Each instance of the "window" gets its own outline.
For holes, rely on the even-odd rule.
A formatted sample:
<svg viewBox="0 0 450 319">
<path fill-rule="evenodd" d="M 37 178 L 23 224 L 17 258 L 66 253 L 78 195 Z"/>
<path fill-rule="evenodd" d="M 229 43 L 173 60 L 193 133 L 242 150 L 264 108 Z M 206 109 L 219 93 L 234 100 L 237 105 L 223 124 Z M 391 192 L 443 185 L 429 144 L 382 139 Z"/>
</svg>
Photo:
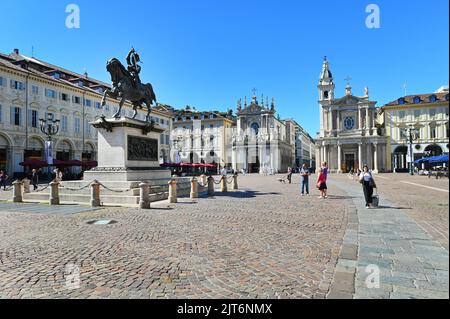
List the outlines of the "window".
<svg viewBox="0 0 450 319">
<path fill-rule="evenodd" d="M 88 99 L 86 99 L 85 102 L 85 106 L 87 107 L 91 107 L 92 105 L 92 101 Z"/>
<path fill-rule="evenodd" d="M 431 126 L 430 129 L 430 138 L 433 139 L 437 138 L 437 130 L 436 126 Z"/>
<path fill-rule="evenodd" d="M 346 117 L 344 120 L 344 125 L 345 129 L 349 131 L 349 130 L 353 130 L 355 126 L 355 119 L 352 117 Z"/>
<path fill-rule="evenodd" d="M 431 103 L 435 103 L 437 101 L 437 97 L 435 95 L 431 95 L 433 96 L 430 96 L 429 100 Z"/>
<path fill-rule="evenodd" d="M 39 87 L 34 85 L 32 87 L 32 94 L 34 95 L 38 95 L 39 93 Z"/>
<path fill-rule="evenodd" d="M 65 93 L 61 93 L 61 100 L 65 101 L 69 101 L 69 95 Z"/>
<path fill-rule="evenodd" d="M 328 99 L 329 97 L 329 92 L 328 91 L 324 91 L 324 99 Z"/>
<path fill-rule="evenodd" d="M 38 128 L 38 111 L 36 110 L 31 110 L 31 127 L 36 128 Z"/>
<path fill-rule="evenodd" d="M 95 102 L 95 108 L 97 109 L 101 109 L 102 107 L 100 102 Z"/>
<path fill-rule="evenodd" d="M 62 115 L 61 122 L 61 129 L 63 132 L 67 132 L 68 130 L 68 117 L 66 115 Z"/>
<path fill-rule="evenodd" d="M 0 77 L 0 87 L 5 87 L 6 85 L 6 78 Z"/>
<path fill-rule="evenodd" d="M 91 125 L 90 125 L 88 120 L 86 120 L 85 123 L 85 130 L 87 135 L 90 136 L 91 134 Z"/>
<path fill-rule="evenodd" d="M 72 99 L 73 103 L 77 104 L 81 104 L 81 98 L 77 96 L 73 96 Z"/>
<path fill-rule="evenodd" d="M 418 119 L 421 117 L 421 110 L 414 110 L 414 116 L 417 120 Z"/>
<path fill-rule="evenodd" d="M 11 88 L 17 90 L 25 90 L 25 85 L 24 83 L 19 81 L 11 80 Z"/>
<path fill-rule="evenodd" d="M 17 126 L 21 126 L 21 108 L 19 107 L 12 107 L 11 110 L 11 124 Z"/>
<path fill-rule="evenodd" d="M 46 90 L 45 95 L 47 96 L 45 97 L 56 99 L 56 92 L 55 90 L 47 89 Z"/>
<path fill-rule="evenodd" d="M 400 105 L 404 105 L 405 103 L 405 99 L 404 98 L 400 98 L 398 101 L 399 106 Z"/>
<path fill-rule="evenodd" d="M 400 111 L 399 114 L 399 118 L 400 120 L 404 120 L 405 116 L 406 116 L 406 112 L 404 111 Z"/>
<path fill-rule="evenodd" d="M 105 105 L 105 110 L 108 111 L 110 110 L 110 106 L 109 105 Z"/>
<path fill-rule="evenodd" d="M 79 134 L 81 130 L 80 119 L 81 118 L 75 118 L 74 127 L 74 129 L 75 133 Z"/>
<path fill-rule="evenodd" d="M 436 115 L 436 109 L 430 109 L 430 114 L 429 112 L 430 118 L 434 118 Z"/>
<path fill-rule="evenodd" d="M 416 97 L 413 99 L 413 103 L 415 104 L 419 104 L 421 101 L 420 97 Z"/>
</svg>

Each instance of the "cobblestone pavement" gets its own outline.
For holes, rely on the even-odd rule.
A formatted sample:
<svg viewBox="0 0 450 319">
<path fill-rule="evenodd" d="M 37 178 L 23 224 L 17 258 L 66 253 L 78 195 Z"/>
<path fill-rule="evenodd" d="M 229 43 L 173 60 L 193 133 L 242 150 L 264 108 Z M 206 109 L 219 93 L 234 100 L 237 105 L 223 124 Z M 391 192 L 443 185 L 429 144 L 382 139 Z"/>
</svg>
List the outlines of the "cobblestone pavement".
<svg viewBox="0 0 450 319">
<path fill-rule="evenodd" d="M 354 285 L 354 298 L 449 298 L 449 259 L 448 248 L 440 244 L 442 237 L 436 235 L 435 228 L 440 227 L 443 236 L 448 237 L 448 192 L 436 190 L 427 190 L 416 185 L 412 188 L 403 183 L 404 177 L 388 175 L 375 177 L 382 194 L 388 194 L 390 190 L 398 189 L 385 196 L 381 195 L 380 209 L 365 209 L 361 186 L 345 177 L 341 176 L 330 177 L 330 184 L 345 189 L 348 195 L 352 197 L 358 220 L 358 231 L 351 234 L 350 240 L 359 247 L 357 258 L 339 259 L 337 275 L 342 276 L 356 274 Z M 366 282 L 370 274 L 379 270 L 379 288 L 369 289 Z M 439 185 L 430 186 L 431 181 L 416 180 L 412 183 L 438 188 L 442 190 L 448 189 L 448 185 Z M 421 224 L 434 225 L 429 233 Z M 399 206 L 398 203 L 406 204 L 410 203 L 413 208 Z M 445 215 L 441 210 L 441 205 L 447 208 Z M 395 199 L 395 204 L 391 201 L 384 198 Z M 416 200 L 411 200 L 408 196 L 412 196 Z M 439 225 L 444 221 L 447 225 Z"/>
<path fill-rule="evenodd" d="M 225 195 L 219 193 L 213 198 L 202 198 L 194 202 L 187 199 L 178 204 L 157 203 L 152 210 L 108 208 L 93 212 L 65 215 L 0 212 L 0 297 L 5 298 L 255 298 L 324 298 L 329 289 L 346 227 L 348 199 L 339 188 L 329 200 L 299 196 L 299 177 L 295 178 L 296 185 L 281 184 L 276 177 L 246 176 L 239 179 L 241 191 Z M 98 219 L 112 219 L 118 223 L 103 226 L 87 224 Z"/>
</svg>

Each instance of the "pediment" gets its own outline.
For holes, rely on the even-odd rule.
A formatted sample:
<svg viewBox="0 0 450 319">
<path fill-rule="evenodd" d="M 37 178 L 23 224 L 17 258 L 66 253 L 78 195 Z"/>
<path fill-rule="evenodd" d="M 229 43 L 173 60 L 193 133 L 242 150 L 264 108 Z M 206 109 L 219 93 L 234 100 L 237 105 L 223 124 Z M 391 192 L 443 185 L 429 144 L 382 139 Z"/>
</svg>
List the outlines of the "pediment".
<svg viewBox="0 0 450 319">
<path fill-rule="evenodd" d="M 361 100 L 362 99 L 355 96 L 349 95 L 334 101 L 334 103 L 332 104 L 339 106 L 343 105 L 347 106 L 350 105 L 357 105 Z"/>
</svg>

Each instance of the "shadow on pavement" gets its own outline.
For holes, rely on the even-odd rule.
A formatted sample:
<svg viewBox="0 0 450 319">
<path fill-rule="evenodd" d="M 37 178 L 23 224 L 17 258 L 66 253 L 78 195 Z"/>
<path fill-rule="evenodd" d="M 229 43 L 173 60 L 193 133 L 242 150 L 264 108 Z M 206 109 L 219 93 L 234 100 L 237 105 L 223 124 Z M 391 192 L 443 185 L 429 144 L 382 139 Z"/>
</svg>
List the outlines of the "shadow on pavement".
<svg viewBox="0 0 450 319">
<path fill-rule="evenodd" d="M 275 192 L 265 193 L 267 192 L 249 191 L 239 191 L 237 192 L 226 192 L 228 193 L 215 192 L 214 196 L 210 197 L 206 196 L 202 196 L 202 198 L 208 198 L 213 199 L 216 197 L 221 197 L 242 198 L 254 198 L 260 196 L 276 195 L 280 195 L 280 193 Z"/>
</svg>

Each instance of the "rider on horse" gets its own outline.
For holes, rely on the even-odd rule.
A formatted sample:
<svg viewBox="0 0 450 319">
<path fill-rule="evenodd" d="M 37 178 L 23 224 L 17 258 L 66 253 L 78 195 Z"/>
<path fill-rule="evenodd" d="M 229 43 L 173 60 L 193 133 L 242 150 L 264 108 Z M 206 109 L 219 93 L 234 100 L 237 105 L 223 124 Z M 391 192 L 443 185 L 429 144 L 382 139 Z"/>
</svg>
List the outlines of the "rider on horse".
<svg viewBox="0 0 450 319">
<path fill-rule="evenodd" d="M 134 81 L 135 87 L 136 87 L 141 83 L 140 79 L 139 74 L 141 71 L 141 66 L 137 63 L 141 62 L 139 54 L 136 52 L 134 48 L 132 48 L 128 54 L 126 59 L 127 61 L 128 66 L 128 70 L 130 73 Z"/>
</svg>

